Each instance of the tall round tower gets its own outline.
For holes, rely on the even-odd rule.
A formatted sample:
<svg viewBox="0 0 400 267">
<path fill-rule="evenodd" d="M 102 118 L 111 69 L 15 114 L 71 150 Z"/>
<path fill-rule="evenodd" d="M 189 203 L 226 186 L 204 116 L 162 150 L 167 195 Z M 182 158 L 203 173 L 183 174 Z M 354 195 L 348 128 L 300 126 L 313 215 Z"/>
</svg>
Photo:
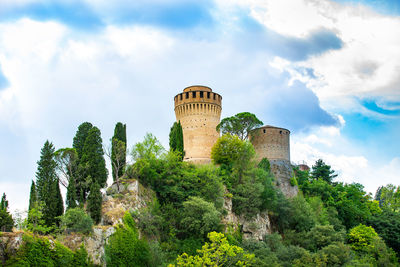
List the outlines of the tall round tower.
<svg viewBox="0 0 400 267">
<path fill-rule="evenodd" d="M 290 131 L 286 129 L 267 125 L 256 129 L 252 131 L 251 136 L 251 142 L 255 148 L 257 160 L 261 160 L 262 158 L 266 158 L 271 161 L 272 160 L 285 160 L 290 162 L 290 141 L 289 139 L 290 135 Z"/>
<path fill-rule="evenodd" d="M 222 108 L 221 104 L 222 98 L 219 94 L 212 92 L 211 88 L 204 86 L 194 85 L 196 86 L 190 86 L 184 89 L 183 92 L 174 97 L 174 101 L 176 120 L 180 122 L 182 126 L 185 152 L 184 160 L 202 164 L 211 162 L 211 149 L 219 137 L 219 133 L 216 131 L 216 127 L 219 123 Z"/>
</svg>

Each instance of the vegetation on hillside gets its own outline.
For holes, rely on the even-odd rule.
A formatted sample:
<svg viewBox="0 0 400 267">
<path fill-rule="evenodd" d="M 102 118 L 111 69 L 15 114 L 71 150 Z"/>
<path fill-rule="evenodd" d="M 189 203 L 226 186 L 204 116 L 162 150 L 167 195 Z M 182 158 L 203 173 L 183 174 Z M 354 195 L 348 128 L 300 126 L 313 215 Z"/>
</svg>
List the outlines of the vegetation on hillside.
<svg viewBox="0 0 400 267">
<path fill-rule="evenodd" d="M 277 186 L 267 158 L 256 163 L 254 149 L 245 136 L 251 127 L 236 127 L 243 130 L 240 134 L 228 130 L 218 140 L 212 150 L 213 164 L 198 166 L 183 161 L 183 140 L 179 123 L 173 125 L 170 135 L 170 150 L 165 150 L 153 134 L 147 134 L 143 141 L 135 144 L 130 153 L 133 159 L 133 164 L 126 164 L 126 126 L 118 122 L 111 143 L 110 158 L 113 163 L 111 172 L 116 183 L 136 178 L 144 186 L 153 190 L 156 196 L 151 204 L 139 210 L 127 212 L 105 247 L 105 261 L 108 266 L 372 266 L 398 266 L 398 256 L 400 249 L 400 188 L 392 185 L 383 186 L 378 189 L 375 198 L 365 192 L 362 185 L 357 183 L 347 184 L 339 182 L 334 170 L 321 159 L 312 166 L 312 171 L 302 171 L 294 166 L 293 186 L 298 186 L 300 194 L 288 200 Z M 47 141 L 42 149 L 35 181 L 32 180 L 28 217 L 21 226 L 25 232 L 20 249 L 13 255 L 9 255 L 5 264 L 9 266 L 91 266 L 84 246 L 73 252 L 44 234 L 55 236 L 76 233 L 91 235 L 93 226 L 101 221 L 102 188 L 106 186 L 107 173 L 100 131 L 88 121 L 80 125 L 73 141 L 73 148 L 63 148 L 55 152 L 54 146 Z M 255 218 L 261 213 L 268 214 L 273 233 L 266 235 L 262 241 L 244 239 L 240 225 L 223 225 L 222 220 L 228 214 L 223 202 L 231 198 L 233 213 L 247 220 Z M 8 202 L 4 193 L 0 206 L 0 226 L 2 231 L 11 231 L 14 223 L 8 211 Z M 67 188 L 66 206 L 68 210 L 63 214 L 59 183 Z"/>
</svg>

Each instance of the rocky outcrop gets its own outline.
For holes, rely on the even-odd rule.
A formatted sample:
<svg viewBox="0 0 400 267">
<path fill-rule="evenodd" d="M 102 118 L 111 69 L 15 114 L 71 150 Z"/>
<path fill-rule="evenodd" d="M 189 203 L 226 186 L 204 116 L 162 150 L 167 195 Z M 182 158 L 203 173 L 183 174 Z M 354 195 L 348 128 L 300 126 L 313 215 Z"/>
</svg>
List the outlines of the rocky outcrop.
<svg viewBox="0 0 400 267">
<path fill-rule="evenodd" d="M 269 218 L 267 212 L 263 212 L 257 215 L 251 219 L 248 219 L 243 216 L 237 216 L 232 210 L 232 198 L 227 193 L 224 199 L 224 208 L 227 212 L 222 221 L 226 227 L 230 226 L 236 229 L 240 226 L 244 239 L 250 239 L 263 240 L 264 236 L 271 233 L 271 227 Z"/>
<path fill-rule="evenodd" d="M 122 219 L 126 211 L 134 211 L 147 206 L 147 204 L 152 202 L 156 194 L 153 191 L 142 186 L 137 180 L 132 179 L 130 180 L 124 180 L 118 185 L 115 183 L 108 188 L 107 187 L 106 193 L 103 197 L 102 216 L 101 225 L 115 225 L 122 222 Z"/>
<path fill-rule="evenodd" d="M 289 161 L 285 160 L 270 160 L 270 168 L 276 180 L 276 183 L 278 187 L 287 198 L 291 198 L 296 196 L 298 193 L 298 186 L 296 185 L 292 185 L 291 183 L 291 179 L 294 175 L 294 173 L 291 165 Z"/>
<path fill-rule="evenodd" d="M 23 232 L 0 232 L 0 263 L 4 266 L 7 259 L 8 255 L 12 255 L 16 254 L 17 250 L 18 250 L 22 243 L 22 238 Z"/>
</svg>

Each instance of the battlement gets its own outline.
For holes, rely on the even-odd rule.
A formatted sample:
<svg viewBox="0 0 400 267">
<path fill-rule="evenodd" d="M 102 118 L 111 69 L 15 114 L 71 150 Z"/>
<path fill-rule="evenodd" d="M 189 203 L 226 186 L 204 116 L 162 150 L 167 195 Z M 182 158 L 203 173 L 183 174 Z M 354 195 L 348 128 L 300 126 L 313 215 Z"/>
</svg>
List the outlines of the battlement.
<svg viewBox="0 0 400 267">
<path fill-rule="evenodd" d="M 222 98 L 222 96 L 216 93 L 212 92 L 212 89 L 208 87 L 196 85 L 197 86 L 191 86 L 184 89 L 183 93 L 177 94 L 174 98 L 175 110 L 177 106 L 178 106 L 191 103 L 208 103 L 213 104 L 219 106 L 221 106 Z"/>
</svg>

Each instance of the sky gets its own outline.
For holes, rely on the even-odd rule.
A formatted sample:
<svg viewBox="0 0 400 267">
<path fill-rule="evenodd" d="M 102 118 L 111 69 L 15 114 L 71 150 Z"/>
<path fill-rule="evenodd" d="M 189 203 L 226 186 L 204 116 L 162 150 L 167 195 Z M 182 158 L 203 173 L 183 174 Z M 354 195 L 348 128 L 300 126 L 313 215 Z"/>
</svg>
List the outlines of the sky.
<svg viewBox="0 0 400 267">
<path fill-rule="evenodd" d="M 254 113 L 264 124 L 287 128 L 291 131 L 291 160 L 295 163 L 306 162 L 310 167 L 320 157 L 339 174 L 335 181 L 363 183 L 366 191 L 374 194 L 378 186 L 391 183 L 399 186 L 400 152 L 399 132 L 400 125 L 400 2 L 377 0 L 202 0 L 113 0 L 0 0 L 0 194 L 5 191 L 12 211 L 27 209 L 31 182 L 35 176 L 41 148 L 47 139 L 57 148 L 72 147 L 72 140 L 80 123 L 89 121 L 101 130 L 104 145 L 108 147 L 116 122 L 127 123 L 128 148 L 142 140 L 147 132 L 153 133 L 167 149 L 169 130 L 174 121 L 173 98 L 187 86 L 199 84 L 208 86 L 223 96 L 222 118 L 246 111 Z"/>
</svg>

